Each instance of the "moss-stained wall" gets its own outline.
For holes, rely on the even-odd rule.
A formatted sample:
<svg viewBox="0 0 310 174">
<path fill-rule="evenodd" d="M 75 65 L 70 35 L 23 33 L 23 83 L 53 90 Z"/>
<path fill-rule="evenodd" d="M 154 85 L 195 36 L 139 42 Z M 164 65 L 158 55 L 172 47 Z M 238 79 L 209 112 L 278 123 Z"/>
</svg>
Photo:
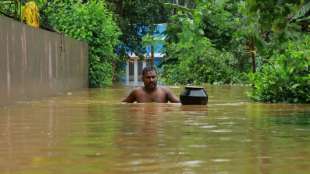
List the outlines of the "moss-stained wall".
<svg viewBox="0 0 310 174">
<path fill-rule="evenodd" d="M 30 27 L 6 17 L 0 16 L 0 106 L 22 100 L 29 100 L 47 96 L 58 95 L 70 90 L 74 90 L 88 87 L 88 45 L 84 43 L 64 36 L 60 34 Z"/>
</svg>

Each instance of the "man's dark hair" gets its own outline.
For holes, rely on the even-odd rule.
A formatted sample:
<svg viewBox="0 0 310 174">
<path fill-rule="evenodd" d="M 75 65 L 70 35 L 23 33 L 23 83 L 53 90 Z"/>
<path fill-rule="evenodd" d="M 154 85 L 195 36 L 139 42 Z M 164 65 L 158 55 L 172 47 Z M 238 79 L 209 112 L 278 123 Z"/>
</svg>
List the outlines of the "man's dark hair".
<svg viewBox="0 0 310 174">
<path fill-rule="evenodd" d="M 153 66 L 146 66 L 148 67 L 144 67 L 142 71 L 142 76 L 143 76 L 148 72 L 153 71 L 157 74 L 156 68 Z"/>
</svg>

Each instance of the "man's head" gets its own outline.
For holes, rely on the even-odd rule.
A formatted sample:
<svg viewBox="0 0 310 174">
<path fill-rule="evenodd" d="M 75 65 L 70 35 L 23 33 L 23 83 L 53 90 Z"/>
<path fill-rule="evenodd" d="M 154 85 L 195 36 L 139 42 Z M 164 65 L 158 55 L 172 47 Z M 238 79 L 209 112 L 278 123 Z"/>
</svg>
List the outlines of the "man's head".
<svg viewBox="0 0 310 174">
<path fill-rule="evenodd" d="M 157 85 L 157 73 L 155 68 L 153 67 L 145 67 L 142 72 L 142 79 L 144 83 L 144 86 L 146 90 L 150 90 L 151 91 L 156 89 Z"/>
</svg>

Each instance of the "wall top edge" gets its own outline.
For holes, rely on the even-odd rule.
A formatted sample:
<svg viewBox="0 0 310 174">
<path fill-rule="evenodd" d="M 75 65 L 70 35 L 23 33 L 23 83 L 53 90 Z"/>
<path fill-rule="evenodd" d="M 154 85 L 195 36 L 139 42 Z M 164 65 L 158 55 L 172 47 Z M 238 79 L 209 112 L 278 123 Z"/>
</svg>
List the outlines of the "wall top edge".
<svg viewBox="0 0 310 174">
<path fill-rule="evenodd" d="M 86 41 L 82 41 L 71 37 L 66 35 L 65 33 L 59 33 L 61 32 L 47 30 L 43 28 L 35 28 L 28 25 L 22 22 L 12 18 L 6 16 L 0 15 L 0 26 L 4 25 L 1 23 L 5 22 L 9 22 L 13 23 L 18 26 L 22 28 L 23 27 L 24 27 L 29 30 L 37 31 L 41 32 L 45 32 L 49 33 L 54 34 L 61 37 L 62 36 L 66 38 L 66 39 L 73 40 L 79 42 L 80 42 L 87 45 L 88 47 L 88 43 Z M 1 31 L 1 26 L 0 29 Z"/>
</svg>

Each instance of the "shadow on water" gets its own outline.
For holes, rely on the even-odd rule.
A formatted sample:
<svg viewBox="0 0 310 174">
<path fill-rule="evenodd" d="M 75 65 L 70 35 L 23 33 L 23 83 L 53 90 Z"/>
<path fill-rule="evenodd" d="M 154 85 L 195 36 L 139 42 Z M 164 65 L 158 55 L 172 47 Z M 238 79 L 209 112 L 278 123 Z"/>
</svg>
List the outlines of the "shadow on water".
<svg viewBox="0 0 310 174">
<path fill-rule="evenodd" d="M 296 112 L 298 113 L 292 113 L 291 115 L 283 116 L 276 116 L 270 117 L 270 121 L 276 124 L 278 124 L 291 125 L 289 124 L 296 125 L 306 127 L 308 127 L 310 124 L 310 112 L 306 113 L 300 113 Z"/>
</svg>

